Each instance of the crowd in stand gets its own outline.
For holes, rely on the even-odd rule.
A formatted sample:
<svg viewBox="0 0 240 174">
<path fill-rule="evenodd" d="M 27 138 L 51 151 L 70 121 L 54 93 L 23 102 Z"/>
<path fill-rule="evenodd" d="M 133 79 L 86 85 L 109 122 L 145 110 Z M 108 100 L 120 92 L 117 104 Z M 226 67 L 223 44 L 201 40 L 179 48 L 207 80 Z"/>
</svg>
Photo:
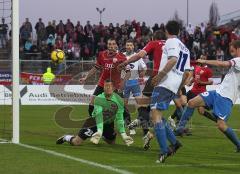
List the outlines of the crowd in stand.
<svg viewBox="0 0 240 174">
<path fill-rule="evenodd" d="M 77 24 L 73 24 L 69 18 L 65 24 L 61 19 L 58 24 L 54 20 L 45 25 L 40 17 L 39 21 L 33 26 L 27 17 L 26 20 L 20 27 L 20 51 L 23 52 L 37 53 L 41 52 L 43 58 L 47 58 L 52 49 L 63 49 L 67 54 L 69 59 L 78 59 L 81 57 L 88 59 L 96 54 L 100 51 L 106 49 L 106 40 L 111 37 L 116 38 L 120 50 L 124 49 L 125 41 L 131 38 L 135 41 L 135 46 L 136 50 L 143 48 L 146 43 L 151 39 L 154 31 L 159 30 L 165 31 L 165 27 L 163 23 L 159 25 L 157 23 L 152 27 L 147 26 L 145 22 L 130 21 L 126 21 L 122 24 L 117 23 L 115 26 L 112 22 L 106 26 L 100 22 L 98 25 L 92 24 L 88 21 L 84 26 L 78 20 Z M 219 28 L 213 27 L 208 24 L 201 23 L 199 26 L 193 26 L 189 23 L 188 26 L 183 26 L 181 30 L 180 38 L 191 51 L 191 56 L 192 60 L 198 58 L 200 54 L 204 53 L 207 54 L 209 59 L 223 59 L 228 56 L 228 46 L 232 39 L 240 38 L 240 25 L 234 26 L 235 27 Z M 35 30 L 37 38 L 36 40 L 32 40 L 32 36 L 33 30 Z"/>
</svg>

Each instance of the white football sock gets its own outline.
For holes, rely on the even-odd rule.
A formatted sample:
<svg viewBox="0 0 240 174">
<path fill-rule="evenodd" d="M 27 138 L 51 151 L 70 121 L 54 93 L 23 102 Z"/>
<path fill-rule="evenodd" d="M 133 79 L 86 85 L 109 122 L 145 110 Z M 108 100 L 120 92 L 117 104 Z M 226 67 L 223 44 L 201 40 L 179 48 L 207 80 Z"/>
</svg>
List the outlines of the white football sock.
<svg viewBox="0 0 240 174">
<path fill-rule="evenodd" d="M 65 135 L 64 138 L 65 141 L 70 142 L 71 138 L 75 136 L 69 135 Z"/>
</svg>

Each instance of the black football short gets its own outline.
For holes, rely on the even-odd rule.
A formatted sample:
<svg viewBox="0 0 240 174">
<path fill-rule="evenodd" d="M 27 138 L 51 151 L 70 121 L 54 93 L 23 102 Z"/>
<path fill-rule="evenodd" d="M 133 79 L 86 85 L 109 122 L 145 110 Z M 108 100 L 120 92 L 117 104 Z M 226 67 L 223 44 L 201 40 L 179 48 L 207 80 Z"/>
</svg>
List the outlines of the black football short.
<svg viewBox="0 0 240 174">
<path fill-rule="evenodd" d="M 96 131 L 97 133 L 97 128 L 95 118 L 91 117 L 87 119 L 84 123 L 82 127 L 79 131 L 78 135 L 81 139 L 86 140 L 86 139 L 91 137 Z M 113 141 L 116 139 L 116 133 L 114 129 L 114 122 L 113 122 L 109 124 L 104 124 L 103 131 L 103 137 L 108 140 Z"/>
<path fill-rule="evenodd" d="M 188 91 L 186 95 L 187 97 L 187 101 L 191 100 L 192 99 L 197 96 L 197 95 L 190 90 L 191 91 Z"/>
</svg>

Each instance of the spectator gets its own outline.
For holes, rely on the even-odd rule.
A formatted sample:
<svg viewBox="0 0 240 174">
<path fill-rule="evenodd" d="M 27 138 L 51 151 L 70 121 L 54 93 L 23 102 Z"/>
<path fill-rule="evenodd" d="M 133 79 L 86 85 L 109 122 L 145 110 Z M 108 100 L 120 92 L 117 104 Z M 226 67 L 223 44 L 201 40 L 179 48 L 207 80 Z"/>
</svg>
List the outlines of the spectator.
<svg viewBox="0 0 240 174">
<path fill-rule="evenodd" d="M 65 24 L 66 38 L 67 42 L 71 39 L 69 38 L 73 38 L 74 32 L 74 26 L 72 22 L 71 23 L 70 19 L 67 19 L 67 23 Z"/>
<path fill-rule="evenodd" d="M 133 30 L 130 34 L 129 36 L 131 39 L 135 39 L 137 35 L 137 33 L 134 27 Z"/>
<path fill-rule="evenodd" d="M 0 24 L 0 45 L 2 48 L 6 48 L 7 44 L 7 40 L 8 26 L 9 25 L 5 24 L 5 20 L 6 19 L 2 18 L 2 24 Z"/>
<path fill-rule="evenodd" d="M 65 33 L 65 27 L 61 19 L 59 23 L 56 27 L 56 32 L 59 37 L 60 35 L 63 40 Z"/>
<path fill-rule="evenodd" d="M 28 53 L 29 53 L 31 49 L 33 44 L 32 45 L 32 41 L 30 37 L 25 43 L 24 47 L 24 51 Z"/>
<path fill-rule="evenodd" d="M 54 28 L 56 32 L 56 20 L 52 20 L 52 25 Z"/>
<path fill-rule="evenodd" d="M 94 30 L 93 29 L 92 24 L 91 26 L 90 21 L 87 21 L 87 23 L 84 28 L 85 34 L 88 35 L 90 31 Z"/>
<path fill-rule="evenodd" d="M 46 32 L 47 38 L 49 35 L 53 35 L 55 38 L 55 33 L 56 33 L 55 29 L 50 21 L 49 20 L 48 25 L 46 28 Z"/>
<path fill-rule="evenodd" d="M 216 48 L 213 41 L 208 45 L 207 51 L 208 53 L 208 57 L 211 61 L 212 60 L 216 59 Z"/>
<path fill-rule="evenodd" d="M 224 53 L 222 49 L 220 48 L 222 47 L 218 47 L 216 51 L 216 59 L 219 60 L 223 61 L 224 59 Z"/>
<path fill-rule="evenodd" d="M 206 33 L 205 32 L 206 27 L 205 26 L 203 22 L 200 24 L 200 29 L 202 34 Z"/>
<path fill-rule="evenodd" d="M 164 32 L 165 32 L 165 25 L 162 23 L 161 22 L 160 29 L 161 30 Z"/>
<path fill-rule="evenodd" d="M 50 34 L 47 40 L 47 45 L 51 47 L 54 47 L 55 45 L 55 39 L 53 35 L 51 34 Z"/>
<path fill-rule="evenodd" d="M 109 23 L 108 29 L 111 35 L 113 35 L 115 29 L 112 23 Z"/>
<path fill-rule="evenodd" d="M 26 18 L 25 21 L 25 26 L 26 30 L 29 34 L 32 38 L 32 25 L 30 21 L 29 22 L 29 18 Z"/>
<path fill-rule="evenodd" d="M 187 33 L 188 31 L 189 35 L 193 35 L 194 33 L 194 29 L 191 24 L 190 22 L 187 27 Z"/>
<path fill-rule="evenodd" d="M 142 22 L 141 31 L 142 36 L 143 35 L 147 35 L 149 31 L 148 27 L 147 27 L 145 22 Z"/>
<path fill-rule="evenodd" d="M 76 59 L 80 59 L 80 47 L 78 43 L 75 43 L 72 49 L 73 55 L 75 60 Z"/>
<path fill-rule="evenodd" d="M 23 48 L 25 44 L 28 39 L 31 38 L 31 34 L 29 33 L 25 24 L 25 21 L 20 28 L 20 41 L 23 46 Z"/>
<path fill-rule="evenodd" d="M 158 31 L 156 30 L 160 30 L 159 26 L 156 22 L 155 24 L 152 28 L 153 32 Z"/>
<path fill-rule="evenodd" d="M 36 23 L 35 28 L 37 36 L 37 43 L 38 47 L 41 47 L 42 40 L 43 42 L 46 38 L 46 32 L 44 23 L 43 23 L 41 18 L 38 19 L 40 20 Z"/>
<path fill-rule="evenodd" d="M 194 33 L 193 40 L 194 38 L 193 47 L 197 47 L 198 49 L 199 51 L 200 49 L 200 44 L 202 41 L 202 36 L 203 38 L 201 31 L 202 30 L 198 27 L 196 27 Z"/>
<path fill-rule="evenodd" d="M 104 37 L 101 37 L 99 42 L 97 44 L 97 48 L 98 52 L 102 51 L 106 49 L 106 43 L 104 39 Z"/>
<path fill-rule="evenodd" d="M 60 35 L 58 36 L 57 37 L 57 38 L 55 42 L 55 45 L 56 49 L 60 49 L 63 50 L 63 46 L 64 46 L 63 40 Z"/>
<path fill-rule="evenodd" d="M 79 29 L 83 30 L 83 26 L 81 25 L 80 21 L 77 21 L 77 26 L 76 24 L 75 28 L 81 28 Z"/>
</svg>

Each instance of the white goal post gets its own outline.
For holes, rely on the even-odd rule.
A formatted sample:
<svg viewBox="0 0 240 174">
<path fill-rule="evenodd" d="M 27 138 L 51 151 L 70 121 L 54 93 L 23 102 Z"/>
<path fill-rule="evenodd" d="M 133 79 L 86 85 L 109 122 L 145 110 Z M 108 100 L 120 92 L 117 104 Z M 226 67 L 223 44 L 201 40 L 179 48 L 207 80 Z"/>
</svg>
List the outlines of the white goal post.
<svg viewBox="0 0 240 174">
<path fill-rule="evenodd" d="M 18 144 L 19 142 L 19 107 L 20 101 L 19 82 L 19 0 L 12 0 L 12 79 L 12 103 L 13 123 L 13 131 L 12 142 Z"/>
</svg>

